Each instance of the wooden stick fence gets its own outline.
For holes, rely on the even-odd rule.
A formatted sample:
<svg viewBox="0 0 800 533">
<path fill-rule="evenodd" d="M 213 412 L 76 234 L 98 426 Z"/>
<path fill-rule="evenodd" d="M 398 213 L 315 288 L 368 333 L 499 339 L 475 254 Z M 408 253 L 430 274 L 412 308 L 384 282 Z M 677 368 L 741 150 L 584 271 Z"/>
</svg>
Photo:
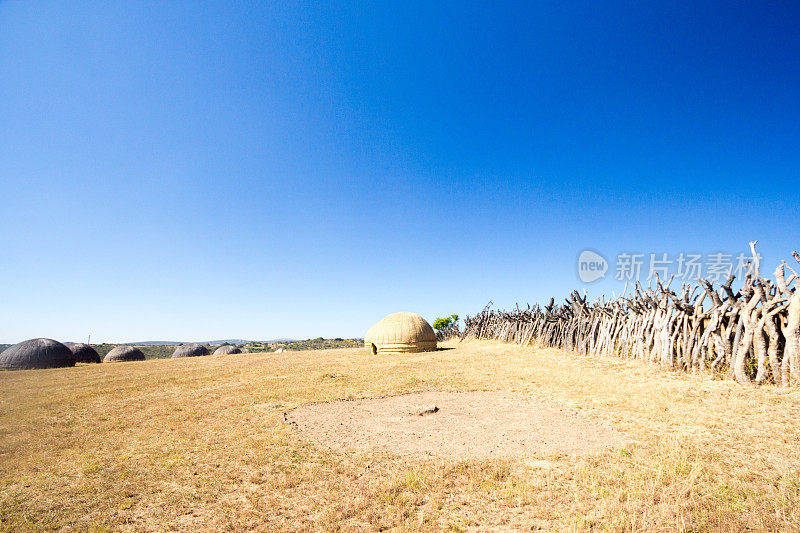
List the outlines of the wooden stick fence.
<svg viewBox="0 0 800 533">
<path fill-rule="evenodd" d="M 734 293 L 732 274 L 718 289 L 708 280 L 698 279 L 698 285 L 683 284 L 679 293 L 669 289 L 674 277 L 664 284 L 657 277 L 655 286 L 644 287 L 637 283 L 632 295 L 589 302 L 576 291 L 560 306 L 552 298 L 548 305 L 503 311 L 490 310 L 491 302 L 479 315 L 465 318 L 465 328 L 459 338 L 493 339 L 505 342 L 559 348 L 581 354 L 608 355 L 638 359 L 680 371 L 695 372 L 720 372 L 743 384 L 770 382 L 780 386 L 800 385 L 800 277 L 784 260 L 774 273 L 774 281 L 761 276 L 758 257 L 755 250 L 756 241 L 749 245 L 753 256 L 741 288 Z M 794 258 L 800 263 L 800 254 L 793 252 Z"/>
</svg>

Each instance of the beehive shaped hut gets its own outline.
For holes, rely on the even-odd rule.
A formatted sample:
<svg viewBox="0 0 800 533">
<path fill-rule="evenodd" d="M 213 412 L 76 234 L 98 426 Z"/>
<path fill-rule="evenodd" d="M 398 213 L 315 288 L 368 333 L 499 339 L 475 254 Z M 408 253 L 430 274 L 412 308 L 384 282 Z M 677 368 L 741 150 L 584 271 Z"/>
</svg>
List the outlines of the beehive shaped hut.
<svg viewBox="0 0 800 533">
<path fill-rule="evenodd" d="M 174 358 L 203 356 L 209 355 L 209 351 L 204 345 L 197 343 L 187 343 L 181 345 L 176 348 L 171 357 Z"/>
<path fill-rule="evenodd" d="M 67 342 L 69 343 L 64 343 L 74 355 L 76 363 L 101 363 L 101 359 L 97 351 L 89 345 L 84 343 L 75 343 Z"/>
<path fill-rule="evenodd" d="M 214 351 L 213 355 L 221 355 L 238 354 L 243 353 L 241 349 L 235 346 L 229 345 L 221 346 Z"/>
<path fill-rule="evenodd" d="M 61 343 L 51 339 L 38 338 L 23 341 L 8 348 L 0 354 L 0 370 L 12 370 L 35 369 L 63 367 L 70 367 L 75 365 L 75 357 L 68 347 Z"/>
<path fill-rule="evenodd" d="M 437 345 L 435 333 L 429 323 L 418 314 L 407 312 L 402 312 L 389 315 L 371 327 L 365 336 L 365 346 L 372 354 L 385 353 L 393 353 L 416 352 L 435 350 Z"/>
<path fill-rule="evenodd" d="M 118 346 L 113 349 L 104 357 L 103 362 L 113 362 L 136 361 L 141 361 L 146 359 L 144 353 L 139 349 L 132 346 Z"/>
</svg>

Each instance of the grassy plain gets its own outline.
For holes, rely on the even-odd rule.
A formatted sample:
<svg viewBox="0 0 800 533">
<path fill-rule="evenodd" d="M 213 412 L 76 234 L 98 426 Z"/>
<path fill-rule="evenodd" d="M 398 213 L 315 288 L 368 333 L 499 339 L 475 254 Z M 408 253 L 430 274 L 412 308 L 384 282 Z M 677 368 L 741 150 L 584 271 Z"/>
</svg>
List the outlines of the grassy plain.
<svg viewBox="0 0 800 533">
<path fill-rule="evenodd" d="M 0 530 L 264 530 L 372 530 L 529 531 L 800 530 L 800 391 L 785 392 L 771 387 L 749 388 L 701 376 L 674 374 L 633 361 L 575 356 L 551 349 L 524 348 L 490 342 L 471 342 L 433 353 L 373 357 L 355 349 L 231 355 L 80 366 L 73 368 L 0 373 Z M 330 451 L 284 423 L 283 413 L 299 405 L 344 398 L 363 398 L 429 390 L 501 390 L 535 394 L 618 428 L 624 435 L 623 444 L 586 455 L 554 455 L 531 458 L 482 460 L 421 459 L 367 451 Z"/>
</svg>

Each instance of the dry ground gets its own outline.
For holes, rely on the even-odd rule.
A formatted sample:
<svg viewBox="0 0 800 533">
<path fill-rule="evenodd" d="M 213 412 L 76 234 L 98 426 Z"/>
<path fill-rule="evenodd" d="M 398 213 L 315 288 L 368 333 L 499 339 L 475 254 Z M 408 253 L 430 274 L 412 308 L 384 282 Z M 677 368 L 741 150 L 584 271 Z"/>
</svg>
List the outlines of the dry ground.
<svg viewBox="0 0 800 533">
<path fill-rule="evenodd" d="M 52 529 L 75 530 L 369 530 L 386 529 L 476 531 L 537 530 L 800 530 L 800 392 L 784 393 L 771 387 L 744 389 L 734 383 L 668 373 L 636 362 L 571 356 L 561 352 L 480 342 L 434 353 L 375 357 L 353 350 L 238 355 L 79 366 L 74 368 L 0 373 L 0 530 Z M 371 398 L 411 392 L 475 390 L 528 394 L 558 404 L 600 424 L 614 425 L 622 436 L 617 445 L 585 454 L 544 455 L 517 459 L 457 459 L 398 456 L 386 451 L 332 450 L 284 422 L 284 412 L 310 403 L 347 398 Z"/>
<path fill-rule="evenodd" d="M 309 404 L 293 410 L 287 415 L 287 422 L 294 425 L 301 434 L 310 436 L 320 445 L 338 450 L 385 451 L 398 456 L 411 455 L 421 458 L 470 459 L 501 458 L 525 461 L 558 454 L 582 453 L 620 444 L 620 434 L 607 424 L 600 424 L 528 392 L 524 393 L 489 391 L 457 392 L 427 391 L 424 392 L 358 400 L 346 400 Z"/>
</svg>

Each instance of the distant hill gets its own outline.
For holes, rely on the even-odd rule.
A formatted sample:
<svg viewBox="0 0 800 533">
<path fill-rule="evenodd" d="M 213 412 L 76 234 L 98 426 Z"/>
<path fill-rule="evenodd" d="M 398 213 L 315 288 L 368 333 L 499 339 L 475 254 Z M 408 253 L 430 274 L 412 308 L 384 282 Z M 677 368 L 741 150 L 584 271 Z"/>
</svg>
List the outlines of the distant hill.
<svg viewBox="0 0 800 533">
<path fill-rule="evenodd" d="M 267 351 L 273 351 L 281 348 L 292 351 L 344 348 L 353 348 L 363 346 L 363 339 L 359 338 L 342 339 L 342 338 L 326 339 L 319 337 L 314 339 L 298 340 L 276 341 L 263 343 L 262 347 L 267 349 Z"/>
<path fill-rule="evenodd" d="M 326 339 L 319 337 L 314 339 L 298 340 L 300 339 L 282 338 L 256 341 L 241 339 L 225 339 L 200 342 L 206 345 L 214 346 L 223 344 L 248 345 L 257 351 L 273 351 L 281 347 L 287 350 L 307 350 L 336 348 L 359 347 L 363 344 L 363 339 L 344 339 L 340 338 Z M 175 346 L 193 341 L 139 341 L 118 344 L 153 348 L 145 351 L 148 358 L 158 358 L 170 356 Z M 119 343 L 107 343 L 103 344 L 93 344 L 102 357 Z M 0 344 L 0 352 L 11 346 L 11 344 Z"/>
<path fill-rule="evenodd" d="M 185 343 L 181 341 L 139 341 L 135 342 L 122 343 L 122 345 L 140 346 L 144 346 L 169 345 L 179 345 Z M 105 343 L 108 344 L 116 344 L 114 343 Z"/>
<path fill-rule="evenodd" d="M 203 344 L 215 345 L 219 345 L 227 343 L 228 344 L 235 344 L 237 345 L 242 344 L 246 344 L 253 341 L 242 339 L 226 339 L 222 340 L 215 340 L 203 342 Z"/>
<path fill-rule="evenodd" d="M 124 345 L 141 346 L 152 345 L 150 346 L 161 345 L 177 345 L 184 344 L 188 342 L 198 342 L 201 344 L 209 345 L 234 344 L 238 345 L 256 342 L 261 343 L 293 342 L 297 339 L 282 338 L 270 340 L 257 341 L 242 339 L 227 339 L 204 341 L 143 341 L 120 343 Z M 111 345 L 115 343 L 107 343 Z"/>
</svg>

